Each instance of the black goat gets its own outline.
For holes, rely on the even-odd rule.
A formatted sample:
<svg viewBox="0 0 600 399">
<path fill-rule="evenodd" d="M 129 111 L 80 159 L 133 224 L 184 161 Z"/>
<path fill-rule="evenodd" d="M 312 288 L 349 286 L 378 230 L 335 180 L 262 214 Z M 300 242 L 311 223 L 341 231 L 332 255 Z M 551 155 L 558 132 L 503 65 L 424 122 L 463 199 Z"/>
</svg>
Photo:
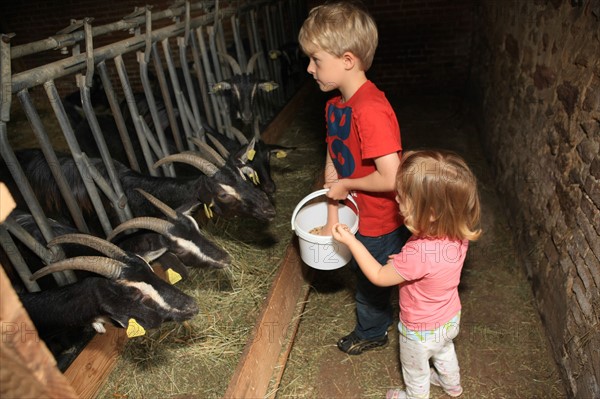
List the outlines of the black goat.
<svg viewBox="0 0 600 399">
<path fill-rule="evenodd" d="M 99 75 L 93 75 L 92 86 L 90 90 L 91 103 L 95 111 L 96 115 L 100 115 L 110 113 L 110 105 L 103 86 L 102 81 Z M 70 93 L 63 98 L 63 106 L 72 125 L 75 126 L 85 119 L 80 90 L 77 90 Z"/>
<path fill-rule="evenodd" d="M 187 271 L 184 266 L 194 267 L 199 266 L 205 266 L 215 268 L 224 268 L 230 265 L 231 259 L 228 253 L 208 239 L 201 231 L 196 220 L 190 215 L 196 208 L 188 209 L 183 212 L 173 209 L 156 198 L 143 190 L 137 189 L 145 198 L 164 214 L 165 220 L 152 217 L 139 217 L 126 221 L 115 228 L 107 238 L 110 241 L 115 241 L 119 247 L 141 255 L 149 262 L 162 258 L 166 255 L 172 255 L 167 262 L 161 261 L 162 264 L 166 264 L 183 276 L 187 276 Z M 153 231 L 157 234 L 141 232 L 126 235 L 118 240 L 114 240 L 120 233 L 132 229 L 141 229 Z"/>
<path fill-rule="evenodd" d="M 181 212 L 173 209 L 139 188 L 137 191 L 142 195 L 163 214 L 165 219 L 153 217 L 139 217 L 131 219 L 117 226 L 107 238 L 110 242 L 122 232 L 133 229 L 140 229 L 134 233 L 120 236 L 119 240 L 115 240 L 119 247 L 142 256 L 148 262 L 158 260 L 184 277 L 188 275 L 186 267 L 200 267 L 223 268 L 230 266 L 231 259 L 229 254 L 206 237 L 202 232 L 194 218 L 189 215 L 194 209 Z M 28 233 L 39 242 L 45 242 L 44 238 L 31 214 L 16 209 L 11 214 L 11 218 Z M 19 251 L 32 271 L 35 271 L 42 267 L 41 260 L 24 246 L 18 245 Z M 79 232 L 74 228 L 60 223 L 49 218 L 49 224 L 54 236 Z M 64 249 L 67 257 L 89 255 L 89 252 L 82 252 L 80 247 L 71 245 Z M 38 284 L 48 284 L 43 278 Z M 164 257 L 168 257 L 168 262 L 161 261 Z"/>
<path fill-rule="evenodd" d="M 59 368 L 64 371 L 76 354 L 75 351 L 87 342 L 95 332 L 105 333 L 104 323 L 110 322 L 119 327 L 128 328 L 128 335 L 137 335 L 135 329 L 155 328 L 165 321 L 184 321 L 197 314 L 198 308 L 194 299 L 160 279 L 143 259 L 136 255 L 122 250 L 106 241 L 96 237 L 82 234 L 66 234 L 53 239 L 49 245 L 60 245 L 64 248 L 78 248 L 77 253 L 96 253 L 102 256 L 79 256 L 65 259 L 39 270 L 33 275 L 31 279 L 45 279 L 48 273 L 70 269 L 76 269 L 79 280 L 75 283 L 60 287 L 52 287 L 36 293 L 20 292 L 18 294 L 42 338 L 55 357 Z"/>
<path fill-rule="evenodd" d="M 214 93 L 221 93 L 226 91 L 230 93 L 229 100 L 230 108 L 230 112 L 247 127 L 254 123 L 255 115 L 256 97 L 258 90 L 265 92 L 269 92 L 278 88 L 278 83 L 257 78 L 254 73 L 254 68 L 258 57 L 262 53 L 255 53 L 248 62 L 247 69 L 243 71 L 238 63 L 233 57 L 228 54 L 218 54 L 223 58 L 227 60 L 231 68 L 233 73 L 232 77 L 212 85 L 211 90 Z"/>
<path fill-rule="evenodd" d="M 115 119 L 112 114 L 97 114 L 96 119 L 109 152 L 112 158 L 133 168 L 133 164 L 129 159 Z M 149 170 L 143 154 L 142 147 L 136 133 L 134 121 L 126 102 L 122 101 L 120 106 L 128 136 L 131 143 L 133 155 L 141 173 L 149 174 Z M 89 124 L 86 118 L 81 118 L 78 124 L 74 126 L 74 133 L 81 149 L 89 157 L 100 157 L 100 152 Z M 164 103 L 159 100 L 155 100 L 157 111 L 157 118 L 164 133 L 165 143 L 165 148 L 160 147 L 158 151 L 164 151 L 166 155 L 179 152 L 174 139 Z M 160 146 L 160 140 L 156 134 L 156 128 L 145 95 L 141 93 L 134 93 L 134 97 L 138 111 L 149 130 L 156 145 Z M 197 175 L 198 170 L 187 165 L 175 165 L 175 171 L 178 176 L 187 175 Z M 154 160 L 160 158 L 164 155 L 157 156 L 153 146 L 149 146 L 153 151 Z M 180 115 L 175 108 L 175 116 Z"/>
<path fill-rule="evenodd" d="M 169 156 L 158 161 L 155 167 L 171 162 L 185 162 L 200 169 L 206 174 L 194 178 L 190 177 L 175 178 L 146 176 L 131 170 L 119 162 L 115 162 L 116 172 L 128 200 L 129 206 L 134 216 L 160 216 L 160 211 L 146 200 L 136 189 L 141 189 L 149 193 L 171 207 L 183 211 L 192 209 L 200 205 L 204 206 L 205 212 L 225 217 L 243 216 L 255 218 L 260 221 L 269 221 L 275 217 L 275 209 L 264 192 L 246 183 L 239 174 L 227 168 L 219 168 L 194 154 L 182 153 Z M 19 150 L 15 154 L 47 216 L 72 225 L 70 218 L 65 219 L 66 207 L 43 154 L 39 149 Z M 70 183 L 72 191 L 88 221 L 96 220 L 95 213 L 72 157 L 64 154 L 57 156 L 61 169 Z M 20 209 L 27 209 L 26 204 L 11 176 L 5 167 L 0 169 L 0 180 L 4 181 L 15 198 L 15 202 Z M 108 175 L 101 159 L 91 158 L 90 162 L 107 181 Z M 115 226 L 118 217 L 109 203 L 104 206 Z M 101 230 L 97 226 L 94 232 Z"/>
<path fill-rule="evenodd" d="M 267 144 L 260 138 L 254 138 L 248 141 L 242 132 L 232 127 L 231 131 L 236 139 L 231 139 L 215 131 L 209 127 L 205 127 L 206 131 L 207 142 L 225 159 L 232 157 L 236 167 L 243 171 L 249 178 L 272 199 L 276 190 L 276 185 L 271 174 L 271 161 L 273 154 L 277 157 L 285 157 L 288 151 L 294 150 L 294 148 L 277 145 Z"/>
<path fill-rule="evenodd" d="M 64 328 L 82 328 L 90 323 L 98 333 L 105 332 L 104 323 L 111 322 L 117 327 L 126 328 L 131 325 L 131 319 L 144 329 L 158 328 L 163 322 L 173 321 L 180 322 L 188 320 L 198 313 L 199 309 L 194 299 L 155 275 L 149 264 L 138 255 L 127 252 L 103 239 L 85 234 L 69 234 L 55 238 L 48 245 L 56 245 L 69 243 L 87 246 L 103 254 L 105 256 L 82 256 L 64 259 L 37 271 L 32 275 L 31 281 L 51 273 L 66 270 L 83 270 L 101 276 L 84 278 L 77 282 L 65 286 L 33 293 L 20 293 L 19 296 L 42 338 L 51 337 Z"/>
<path fill-rule="evenodd" d="M 304 72 L 306 70 L 308 63 L 308 59 L 301 50 L 298 42 L 297 41 L 283 43 L 278 49 L 269 50 L 269 60 L 274 61 L 279 59 L 279 65 L 281 77 L 281 81 L 285 95 L 288 97 L 295 93 L 299 84 L 306 75 Z"/>
</svg>

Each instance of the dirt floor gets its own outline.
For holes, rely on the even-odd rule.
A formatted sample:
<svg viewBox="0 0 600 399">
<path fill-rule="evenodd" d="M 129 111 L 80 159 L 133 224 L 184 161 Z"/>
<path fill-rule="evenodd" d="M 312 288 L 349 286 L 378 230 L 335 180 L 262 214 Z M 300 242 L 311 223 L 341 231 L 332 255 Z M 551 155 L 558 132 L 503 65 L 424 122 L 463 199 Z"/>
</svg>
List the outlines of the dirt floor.
<svg viewBox="0 0 600 399">
<path fill-rule="evenodd" d="M 495 189 L 493 179 L 481 148 L 476 129 L 461 99 L 450 96 L 412 98 L 408 102 L 390 97 L 400 123 L 404 148 L 438 147 L 456 151 L 466 159 L 478 177 L 481 198 L 484 234 L 480 240 L 471 245 L 459 287 L 463 308 L 460 333 L 455 342 L 460 364 L 465 398 L 562 398 L 566 395 L 533 300 L 532 293 L 515 249 L 509 218 Z M 332 271 L 317 271 L 292 350 L 276 398 L 382 398 L 388 388 L 403 386 L 398 355 L 398 333 L 394 327 L 390 332 L 390 342 L 387 347 L 358 356 L 349 356 L 338 350 L 335 344 L 338 339 L 352 330 L 355 321 L 353 293 L 354 277 L 347 267 Z M 314 123 L 314 128 L 306 131 L 323 133 L 322 100 L 316 100 L 310 103 L 316 107 L 315 122 L 303 120 L 305 124 Z M 439 387 L 431 387 L 432 398 L 447 397 Z"/>
</svg>

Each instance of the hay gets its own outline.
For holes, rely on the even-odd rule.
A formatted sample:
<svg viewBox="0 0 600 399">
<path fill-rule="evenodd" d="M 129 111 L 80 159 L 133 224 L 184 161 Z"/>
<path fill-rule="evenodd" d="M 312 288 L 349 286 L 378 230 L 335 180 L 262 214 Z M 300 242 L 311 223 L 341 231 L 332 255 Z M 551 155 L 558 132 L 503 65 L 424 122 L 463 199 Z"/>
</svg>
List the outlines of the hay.
<svg viewBox="0 0 600 399">
<path fill-rule="evenodd" d="M 196 299 L 201 313 L 184 325 L 168 323 L 144 336 L 130 340 L 116 366 L 99 393 L 98 397 L 118 397 L 123 394 L 129 398 L 164 397 L 191 393 L 203 398 L 221 397 L 225 391 L 236 367 L 243 349 L 249 338 L 263 303 L 291 238 L 290 219 L 295 205 L 310 191 L 316 176 L 320 174 L 324 158 L 323 137 L 323 132 L 306 122 L 307 118 L 299 117 L 285 132 L 278 144 L 296 147 L 286 158 L 272 160 L 272 168 L 277 190 L 275 198 L 277 213 L 276 219 L 267 225 L 244 219 L 227 220 L 219 219 L 211 221 L 204 229 L 211 239 L 229 252 L 233 260 L 230 268 L 225 270 L 191 270 L 189 279 L 178 283 L 178 287 Z M 320 108 L 304 110 L 313 116 L 319 112 Z"/>
</svg>

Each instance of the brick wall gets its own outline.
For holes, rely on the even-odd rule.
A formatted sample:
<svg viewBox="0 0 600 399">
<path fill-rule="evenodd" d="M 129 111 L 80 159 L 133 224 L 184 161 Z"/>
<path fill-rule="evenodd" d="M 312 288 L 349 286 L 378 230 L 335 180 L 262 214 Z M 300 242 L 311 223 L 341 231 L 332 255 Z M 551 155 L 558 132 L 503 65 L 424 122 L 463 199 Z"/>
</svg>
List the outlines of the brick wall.
<svg viewBox="0 0 600 399">
<path fill-rule="evenodd" d="M 372 0 L 365 2 L 376 20 L 379 31 L 379 44 L 371 73 L 379 85 L 387 91 L 398 93 L 429 93 L 452 92 L 462 94 L 465 87 L 469 71 L 474 20 L 475 0 L 394 0 L 382 1 Z"/>
<path fill-rule="evenodd" d="M 566 1 L 506 1 L 484 0 L 481 7 L 479 40 L 474 58 L 474 104 L 481 118 L 481 128 L 487 153 L 495 170 L 499 189 L 505 200 L 517 240 L 556 359 L 562 366 L 563 378 L 574 397 L 587 399 L 600 397 L 600 188 L 600 12 L 600 3 L 596 0 Z"/>
</svg>

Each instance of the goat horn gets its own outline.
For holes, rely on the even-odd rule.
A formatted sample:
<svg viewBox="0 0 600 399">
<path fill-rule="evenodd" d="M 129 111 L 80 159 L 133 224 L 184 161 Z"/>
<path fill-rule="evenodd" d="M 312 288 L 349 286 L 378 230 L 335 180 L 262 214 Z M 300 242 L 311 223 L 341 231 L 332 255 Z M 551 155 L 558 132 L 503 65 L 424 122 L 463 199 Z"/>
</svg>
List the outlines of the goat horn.
<svg viewBox="0 0 600 399">
<path fill-rule="evenodd" d="M 131 219 L 122 223 L 116 227 L 110 234 L 106 239 L 110 240 L 114 239 L 117 235 L 126 230 L 133 229 L 141 228 L 153 231 L 160 234 L 164 235 L 168 235 L 168 229 L 172 228 L 174 224 L 166 220 L 153 217 L 146 217 L 139 217 Z"/>
<path fill-rule="evenodd" d="M 228 54 L 219 53 L 217 54 L 226 60 L 227 60 L 231 67 L 234 74 L 235 75 L 242 75 L 242 73 L 241 68 L 239 64 L 233 57 Z"/>
<path fill-rule="evenodd" d="M 199 147 L 199 151 L 204 158 L 208 158 L 213 161 L 216 166 L 220 168 L 224 166 L 226 162 L 215 150 L 206 143 L 196 137 L 189 137 L 188 139 L 194 143 L 195 145 Z"/>
<path fill-rule="evenodd" d="M 157 161 L 153 166 L 155 169 L 162 165 L 166 163 L 175 162 L 179 162 L 188 164 L 195 167 L 201 171 L 205 174 L 210 177 L 214 176 L 219 170 L 215 165 L 208 161 L 195 154 L 188 152 L 181 152 L 183 153 L 172 154 L 165 157 Z"/>
<path fill-rule="evenodd" d="M 139 188 L 134 189 L 145 197 L 148 201 L 163 213 L 167 217 L 172 219 L 176 219 L 177 215 L 175 210 L 154 196 Z"/>
<path fill-rule="evenodd" d="M 243 145 L 248 144 L 248 140 L 244 134 L 238 129 L 232 126 L 230 127 L 230 131 L 235 137 L 238 141 L 239 143 Z"/>
<path fill-rule="evenodd" d="M 49 246 L 64 244 L 78 244 L 86 246 L 96 250 L 106 256 L 111 258 L 126 259 L 130 257 L 124 250 L 112 243 L 102 238 L 87 234 L 77 233 L 66 234 L 56 237 L 48 242 Z"/>
<path fill-rule="evenodd" d="M 51 273 L 67 270 L 82 270 L 92 272 L 103 276 L 110 279 L 115 279 L 119 277 L 122 271 L 127 265 L 124 263 L 114 259 L 100 256 L 79 256 L 58 261 L 37 271 L 29 277 L 30 281 L 34 281 Z"/>
<path fill-rule="evenodd" d="M 227 149 L 212 135 L 208 133 L 205 133 L 206 135 L 222 157 L 227 159 L 230 155 Z"/>
<path fill-rule="evenodd" d="M 260 118 L 258 115 L 254 120 L 253 128 L 254 132 L 254 137 L 256 138 L 260 138 L 261 135 L 260 130 Z"/>
<path fill-rule="evenodd" d="M 253 54 L 249 61 L 248 62 L 246 70 L 246 72 L 248 75 L 252 74 L 258 57 L 262 52 L 258 52 L 254 54 Z"/>
<path fill-rule="evenodd" d="M 247 145 L 246 149 L 244 153 L 241 157 L 241 160 L 243 163 L 247 163 L 249 159 L 251 160 L 249 155 L 254 149 L 256 143 L 256 139 L 254 137 Z"/>
</svg>

